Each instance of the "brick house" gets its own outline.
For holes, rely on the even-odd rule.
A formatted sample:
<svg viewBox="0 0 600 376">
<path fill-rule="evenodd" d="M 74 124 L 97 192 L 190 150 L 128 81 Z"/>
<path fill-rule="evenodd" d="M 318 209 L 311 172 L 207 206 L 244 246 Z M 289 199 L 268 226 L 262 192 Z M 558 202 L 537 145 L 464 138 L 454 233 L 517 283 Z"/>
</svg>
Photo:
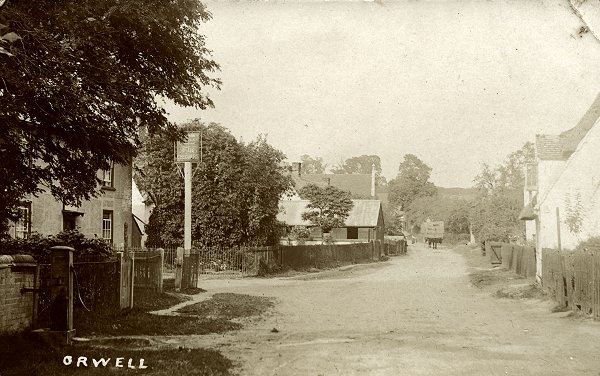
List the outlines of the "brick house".
<svg viewBox="0 0 600 376">
<path fill-rule="evenodd" d="M 20 207 L 21 219 L 10 226 L 8 234 L 16 238 L 26 238 L 33 232 L 45 235 L 53 235 L 65 230 L 77 229 L 87 237 L 97 237 L 105 239 L 120 248 L 126 243 L 131 247 L 132 233 L 134 227 L 132 215 L 132 169 L 131 164 L 124 166 L 116 164 L 108 170 L 98 172 L 98 176 L 102 182 L 98 189 L 100 194 L 96 197 L 82 203 L 78 207 L 66 205 L 58 201 L 49 192 L 42 192 L 36 197 L 32 195 L 24 199 Z"/>
</svg>

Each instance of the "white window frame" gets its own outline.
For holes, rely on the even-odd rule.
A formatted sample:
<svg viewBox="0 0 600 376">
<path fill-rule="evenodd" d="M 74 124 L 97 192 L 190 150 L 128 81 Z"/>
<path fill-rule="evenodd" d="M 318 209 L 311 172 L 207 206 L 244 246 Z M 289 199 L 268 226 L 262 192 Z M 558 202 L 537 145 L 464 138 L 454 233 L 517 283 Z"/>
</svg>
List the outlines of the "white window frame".
<svg viewBox="0 0 600 376">
<path fill-rule="evenodd" d="M 14 238 L 28 239 L 30 232 L 30 222 L 31 214 L 30 207 L 22 205 L 18 207 L 19 215 L 19 219 L 14 222 Z"/>
<path fill-rule="evenodd" d="M 112 161 L 110 164 L 110 168 L 105 170 L 102 170 L 102 183 L 103 187 L 113 187 L 114 173 L 114 165 Z"/>
<path fill-rule="evenodd" d="M 102 213 L 102 219 L 101 236 L 103 239 L 108 241 L 112 243 L 113 239 L 113 211 L 105 210 Z M 106 215 L 108 215 L 108 218 L 105 218 Z"/>
</svg>

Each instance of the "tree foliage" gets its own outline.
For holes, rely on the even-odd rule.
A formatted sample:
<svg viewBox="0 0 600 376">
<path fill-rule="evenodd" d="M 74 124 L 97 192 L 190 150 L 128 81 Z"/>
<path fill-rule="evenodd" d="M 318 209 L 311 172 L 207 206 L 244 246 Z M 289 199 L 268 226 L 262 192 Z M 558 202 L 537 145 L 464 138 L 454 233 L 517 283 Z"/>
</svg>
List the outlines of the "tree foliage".
<svg viewBox="0 0 600 376">
<path fill-rule="evenodd" d="M 524 171 L 526 163 L 534 162 L 534 145 L 529 141 L 520 149 L 508 155 L 503 164 L 494 167 L 484 164 L 481 171 L 475 178 L 475 186 L 480 191 L 473 205 L 470 216 L 473 232 L 479 241 L 493 240 L 508 241 L 524 236 L 524 223 L 517 218 L 524 205 L 523 192 L 525 180 Z"/>
<path fill-rule="evenodd" d="M 407 221 L 410 228 L 418 228 L 422 223 L 428 219 L 444 222 L 445 231 L 457 234 L 462 234 L 469 233 L 469 223 L 470 205 L 468 201 L 464 199 L 452 199 L 438 194 L 433 196 L 424 196 L 416 198 L 409 206 L 406 213 Z"/>
<path fill-rule="evenodd" d="M 435 185 L 429 180 L 432 169 L 416 156 L 412 154 L 406 154 L 399 166 L 399 171 L 397 177 L 389 182 L 388 186 L 389 192 L 389 200 L 391 204 L 406 211 L 412 202 L 419 197 L 429 197 L 435 195 L 436 191 Z"/>
<path fill-rule="evenodd" d="M 302 214 L 302 219 L 310 221 L 312 225 L 319 227 L 323 233 L 328 233 L 334 228 L 343 227 L 348 216 L 353 206 L 350 192 L 347 192 L 333 186 L 321 187 L 313 184 L 309 184 L 300 189 L 299 194 L 301 198 L 310 201 L 307 207 L 308 210 Z"/>
<path fill-rule="evenodd" d="M 197 123 L 186 128 L 190 130 L 200 130 L 202 134 L 202 162 L 197 165 L 192 180 L 192 237 L 194 245 L 205 246 L 262 245 L 275 243 L 279 238 L 277 217 L 280 197 L 291 188 L 292 182 L 283 165 L 284 155 L 267 143 L 263 136 L 248 144 L 239 143 L 224 127 L 214 123 L 206 125 Z M 134 177 L 139 188 L 148 194 L 156 205 L 152 213 L 147 227 L 148 243 L 152 245 L 181 245 L 183 238 L 184 182 L 174 163 L 173 138 L 166 134 L 158 135 L 148 135 L 134 166 Z"/>
<path fill-rule="evenodd" d="M 382 171 L 380 157 L 376 155 L 362 155 L 347 159 L 342 163 L 332 168 L 331 172 L 335 174 L 371 174 L 373 168 L 375 169 L 376 179 L 376 185 L 382 186 L 386 184 L 386 179 L 381 175 Z"/>
<path fill-rule="evenodd" d="M 327 166 L 323 161 L 322 157 L 314 157 L 314 158 L 306 154 L 301 156 L 302 170 L 302 174 L 323 174 Z"/>
<path fill-rule="evenodd" d="M 159 104 L 161 99 L 166 98 L 179 105 L 201 108 L 212 106 L 212 101 L 202 92 L 205 86 L 220 86 L 220 81 L 208 76 L 219 67 L 211 58 L 199 26 L 210 18 L 210 14 L 198 0 L 149 1 L 135 0 L 73 0 L 57 1 L 41 0 L 34 3 L 23 1 L 8 1 L 0 11 L 0 121 L 2 125 L 0 171 L 0 225 L 14 217 L 15 207 L 23 197 L 47 189 L 57 198 L 71 205 L 95 195 L 98 182 L 97 171 L 109 168 L 110 163 L 128 164 L 139 142 L 138 130 L 145 127 L 151 132 L 176 129 L 167 119 L 165 111 Z"/>
</svg>

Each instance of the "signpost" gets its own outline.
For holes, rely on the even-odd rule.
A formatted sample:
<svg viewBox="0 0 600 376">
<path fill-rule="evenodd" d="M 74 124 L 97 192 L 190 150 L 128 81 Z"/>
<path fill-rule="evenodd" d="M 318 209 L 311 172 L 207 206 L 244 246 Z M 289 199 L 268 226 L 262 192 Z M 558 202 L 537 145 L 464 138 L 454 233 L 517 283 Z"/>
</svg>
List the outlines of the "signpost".
<svg viewBox="0 0 600 376">
<path fill-rule="evenodd" d="M 192 162 L 200 162 L 200 149 L 201 135 L 199 131 L 192 132 L 188 132 L 186 141 L 176 143 L 176 163 L 184 163 L 184 198 L 185 202 L 184 211 L 184 250 L 191 250 L 191 213 L 192 181 Z"/>
</svg>

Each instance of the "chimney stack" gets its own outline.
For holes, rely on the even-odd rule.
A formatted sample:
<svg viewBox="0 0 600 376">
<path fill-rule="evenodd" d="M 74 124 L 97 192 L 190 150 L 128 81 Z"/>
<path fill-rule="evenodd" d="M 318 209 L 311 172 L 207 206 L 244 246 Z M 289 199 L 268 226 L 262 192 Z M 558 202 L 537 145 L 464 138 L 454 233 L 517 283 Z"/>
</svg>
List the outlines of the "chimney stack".
<svg viewBox="0 0 600 376">
<path fill-rule="evenodd" d="M 375 190 L 376 176 L 375 169 L 375 165 L 373 162 L 372 166 L 371 179 L 371 194 L 372 198 L 375 198 L 375 194 L 376 194 Z"/>
<path fill-rule="evenodd" d="M 301 174 L 301 167 L 302 163 L 300 162 L 292 162 L 292 172 L 297 172 L 297 173 L 300 178 Z"/>
</svg>

